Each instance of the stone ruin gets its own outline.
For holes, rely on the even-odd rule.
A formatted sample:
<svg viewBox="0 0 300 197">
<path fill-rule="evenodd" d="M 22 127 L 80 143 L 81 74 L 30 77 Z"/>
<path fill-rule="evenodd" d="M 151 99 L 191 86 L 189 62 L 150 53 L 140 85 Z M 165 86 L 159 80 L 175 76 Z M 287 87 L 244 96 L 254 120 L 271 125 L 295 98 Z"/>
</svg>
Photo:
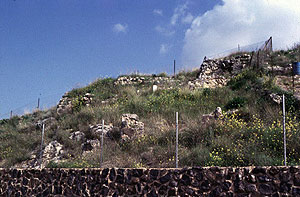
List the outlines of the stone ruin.
<svg viewBox="0 0 300 197">
<path fill-rule="evenodd" d="M 144 131 L 144 123 L 139 121 L 139 119 L 138 115 L 134 114 L 123 114 L 122 117 L 121 133 L 122 139 L 126 140 L 126 139 L 130 138 L 129 139 L 136 135 L 139 135 L 143 133 Z"/>
<path fill-rule="evenodd" d="M 60 100 L 58 105 L 57 106 L 57 110 L 56 110 L 58 115 L 64 115 L 62 114 L 72 113 L 73 109 L 73 99 L 69 97 L 68 92 L 64 94 Z M 94 95 L 90 93 L 86 93 L 82 98 L 82 100 L 85 106 L 89 106 L 92 102 Z"/>
<path fill-rule="evenodd" d="M 237 74 L 248 65 L 250 64 L 251 56 L 247 54 L 237 56 L 228 58 L 220 59 L 205 59 L 201 65 L 199 74 L 198 79 L 189 82 L 189 86 L 192 88 L 198 87 L 207 88 L 213 88 L 225 86 L 231 77 Z"/>
<path fill-rule="evenodd" d="M 119 131 L 120 133 L 121 139 L 124 141 L 132 139 L 136 136 L 140 135 L 144 133 L 144 123 L 139 121 L 139 119 L 138 115 L 134 114 L 123 114 L 121 118 L 122 122 L 121 127 L 115 127 L 111 124 L 104 125 L 104 127 L 102 130 L 102 124 L 98 124 L 92 125 L 89 126 L 89 129 L 93 135 L 93 136 L 97 136 L 100 138 L 102 134 L 102 132 L 105 138 L 113 139 L 112 134 L 113 130 L 116 129 L 118 133 Z M 81 142 L 81 146 L 83 153 L 85 154 L 84 152 L 91 151 L 98 147 L 100 147 L 100 141 L 97 139 L 87 139 L 85 133 L 81 131 L 76 131 L 70 133 L 69 139 L 76 141 Z"/>
<path fill-rule="evenodd" d="M 42 161 L 38 150 L 38 153 L 32 153 L 30 159 L 25 161 L 20 164 L 18 164 L 14 167 L 28 168 L 32 168 L 37 169 L 41 167 L 43 168 L 46 167 L 49 162 L 59 163 L 64 161 L 64 154 L 63 145 L 58 142 L 55 140 L 56 141 L 52 141 L 43 148 L 42 157 Z"/>
</svg>

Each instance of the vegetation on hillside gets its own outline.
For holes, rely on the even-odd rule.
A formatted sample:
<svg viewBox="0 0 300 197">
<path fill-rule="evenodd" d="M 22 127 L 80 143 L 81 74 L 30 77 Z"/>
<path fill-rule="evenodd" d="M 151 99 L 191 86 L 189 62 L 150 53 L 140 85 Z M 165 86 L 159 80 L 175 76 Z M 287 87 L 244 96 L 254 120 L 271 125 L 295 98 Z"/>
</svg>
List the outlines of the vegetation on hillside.
<svg viewBox="0 0 300 197">
<path fill-rule="evenodd" d="M 272 101 L 269 93 L 285 94 L 287 98 L 287 117 L 286 124 L 288 165 L 300 165 L 300 144 L 297 143 L 300 136 L 299 111 L 299 101 L 289 92 L 284 91 L 274 85 L 273 75 L 263 69 L 258 71 L 249 68 L 244 70 L 228 82 L 227 86 L 214 89 L 191 89 L 176 83 L 172 88 L 159 90 L 153 93 L 151 83 L 128 85 L 115 85 L 116 79 L 110 78 L 100 79 L 86 87 L 72 90 L 67 94 L 74 99 L 74 113 L 57 116 L 55 108 L 44 111 L 39 111 L 19 117 L 15 116 L 10 119 L 0 120 L 0 167 L 9 167 L 28 159 L 39 150 L 41 131 L 36 125 L 36 121 L 51 117 L 57 120 L 46 127 L 45 144 L 55 140 L 64 145 L 65 153 L 65 162 L 58 164 L 51 162 L 47 167 L 99 167 L 100 156 L 99 150 L 83 155 L 80 142 L 69 139 L 70 133 L 79 130 L 85 133 L 88 138 L 100 138 L 92 135 L 89 129 L 89 124 L 99 124 L 103 118 L 107 124 L 111 123 L 115 128 L 113 138 L 105 138 L 103 167 L 175 167 L 175 112 L 179 112 L 179 166 L 238 166 L 261 165 L 283 165 L 283 139 L 281 106 Z M 124 141 L 120 139 L 119 130 L 121 123 L 121 115 L 125 113 L 137 114 L 145 125 L 144 134 L 130 140 Z M 297 58 L 299 46 L 287 51 L 277 51 L 272 54 L 269 64 L 280 66 L 285 66 Z M 222 107 L 224 114 L 219 120 L 203 121 L 203 114 L 211 113 L 218 107 Z M 175 78 L 185 82 L 197 78 L 197 71 L 179 73 Z M 84 106 L 81 101 L 81 97 L 86 93 L 91 93 L 95 95 L 93 104 L 89 106 Z M 167 75 L 163 72 L 160 76 L 164 77 Z M 144 76 L 150 78 L 155 76 Z"/>
</svg>

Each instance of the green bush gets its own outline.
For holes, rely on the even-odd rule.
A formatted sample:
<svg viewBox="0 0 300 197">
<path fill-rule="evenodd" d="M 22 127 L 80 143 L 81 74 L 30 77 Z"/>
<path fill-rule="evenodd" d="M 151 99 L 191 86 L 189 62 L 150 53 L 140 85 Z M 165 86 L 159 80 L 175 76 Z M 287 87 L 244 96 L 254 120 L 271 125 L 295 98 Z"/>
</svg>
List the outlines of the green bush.
<svg viewBox="0 0 300 197">
<path fill-rule="evenodd" d="M 236 76 L 230 80 L 227 84 L 232 90 L 239 90 L 243 88 L 246 88 L 246 90 L 249 90 L 249 86 L 250 88 L 257 85 L 257 84 L 262 85 L 260 84 L 259 84 L 258 77 L 257 73 L 251 70 L 246 70 Z"/>
<path fill-rule="evenodd" d="M 237 109 L 243 107 L 246 103 L 247 100 L 243 97 L 234 97 L 233 99 L 228 102 L 225 106 L 225 109 L 228 110 L 233 109 Z"/>
</svg>

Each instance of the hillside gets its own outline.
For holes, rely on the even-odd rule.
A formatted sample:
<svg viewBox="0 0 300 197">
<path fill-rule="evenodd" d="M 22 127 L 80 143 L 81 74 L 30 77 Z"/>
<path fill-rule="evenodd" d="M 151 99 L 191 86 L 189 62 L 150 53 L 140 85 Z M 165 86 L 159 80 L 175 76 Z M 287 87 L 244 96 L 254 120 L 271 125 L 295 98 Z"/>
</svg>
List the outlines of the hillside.
<svg viewBox="0 0 300 197">
<path fill-rule="evenodd" d="M 288 112 L 286 121 L 287 131 L 287 152 L 289 165 L 300 165 L 300 144 L 298 143 L 300 135 L 299 115 L 299 102 L 296 98 L 300 92 L 295 87 L 295 97 L 291 91 L 291 63 L 299 58 L 299 47 L 295 47 L 289 50 L 272 52 L 259 68 L 250 66 L 250 53 L 242 53 L 234 54 L 222 59 L 204 61 L 200 69 L 178 73 L 175 77 L 168 76 L 164 73 L 157 75 L 131 75 L 100 79 L 83 88 L 74 89 L 63 96 L 58 105 L 50 109 L 8 119 L 0 120 L 0 167 L 40 167 L 41 124 L 45 123 L 45 134 L 43 150 L 43 167 L 100 167 L 100 145 L 102 132 L 104 136 L 103 157 L 103 167 L 175 167 L 175 112 L 179 112 L 179 166 L 218 166 L 283 165 L 283 157 L 281 96 L 284 92 L 287 99 L 286 108 Z M 106 125 L 102 131 L 102 119 Z M 296 77 L 296 87 L 300 78 Z"/>
</svg>

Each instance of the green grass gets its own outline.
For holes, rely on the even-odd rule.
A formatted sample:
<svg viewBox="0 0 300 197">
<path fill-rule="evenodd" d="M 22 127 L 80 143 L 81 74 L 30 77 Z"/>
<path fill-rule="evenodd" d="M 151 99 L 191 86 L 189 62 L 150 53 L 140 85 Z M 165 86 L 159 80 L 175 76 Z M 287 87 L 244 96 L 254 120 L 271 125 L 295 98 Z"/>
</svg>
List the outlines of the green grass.
<svg viewBox="0 0 300 197">
<path fill-rule="evenodd" d="M 1 167 L 10 167 L 29 158 L 31 152 L 39 150 L 41 134 L 35 123 L 39 120 L 53 116 L 56 121 L 46 129 L 45 144 L 55 140 L 64 145 L 66 157 L 64 162 L 59 164 L 51 162 L 47 167 L 99 167 L 99 150 L 82 156 L 81 143 L 69 139 L 70 133 L 79 130 L 85 133 L 87 138 L 96 138 L 89 129 L 90 124 L 99 124 L 103 118 L 106 124 L 113 124 L 115 128 L 111 139 L 105 137 L 104 156 L 104 167 L 175 167 L 175 112 L 179 112 L 179 166 L 236 166 L 259 165 L 282 165 L 283 159 L 281 113 L 281 106 L 270 100 L 269 93 L 286 94 L 287 124 L 287 142 L 288 164 L 300 165 L 300 146 L 297 140 L 300 136 L 299 111 L 300 103 L 291 93 L 286 92 L 275 86 L 273 78 L 263 70 L 248 70 L 242 72 L 231 79 L 225 87 L 212 89 L 199 89 L 191 90 L 185 85 L 179 87 L 179 82 L 168 84 L 158 84 L 167 88 L 152 92 L 152 82 L 124 86 L 113 84 L 117 80 L 112 78 L 99 79 L 85 87 L 71 90 L 68 95 L 73 101 L 74 109 L 72 113 L 61 116 L 56 115 L 55 108 L 45 111 L 40 111 L 20 117 L 15 116 L 10 119 L 0 120 L 0 159 Z M 145 134 L 127 141 L 122 141 L 120 137 L 121 115 L 125 113 L 136 113 L 145 124 Z M 277 51 L 272 54 L 271 59 L 272 65 L 284 66 L 297 57 L 299 45 L 287 51 Z M 237 114 L 225 114 L 221 120 L 203 121 L 202 115 L 212 113 L 217 107 L 221 107 L 224 111 L 238 109 Z M 191 72 L 185 71 L 178 73 L 175 78 L 185 83 L 196 78 L 199 71 L 195 70 Z M 88 107 L 83 105 L 82 96 L 87 93 L 91 93 L 95 95 L 92 105 Z M 156 75 L 142 76 L 148 79 L 155 77 L 168 77 L 165 73 Z M 132 78 L 140 75 L 131 75 Z"/>
</svg>

